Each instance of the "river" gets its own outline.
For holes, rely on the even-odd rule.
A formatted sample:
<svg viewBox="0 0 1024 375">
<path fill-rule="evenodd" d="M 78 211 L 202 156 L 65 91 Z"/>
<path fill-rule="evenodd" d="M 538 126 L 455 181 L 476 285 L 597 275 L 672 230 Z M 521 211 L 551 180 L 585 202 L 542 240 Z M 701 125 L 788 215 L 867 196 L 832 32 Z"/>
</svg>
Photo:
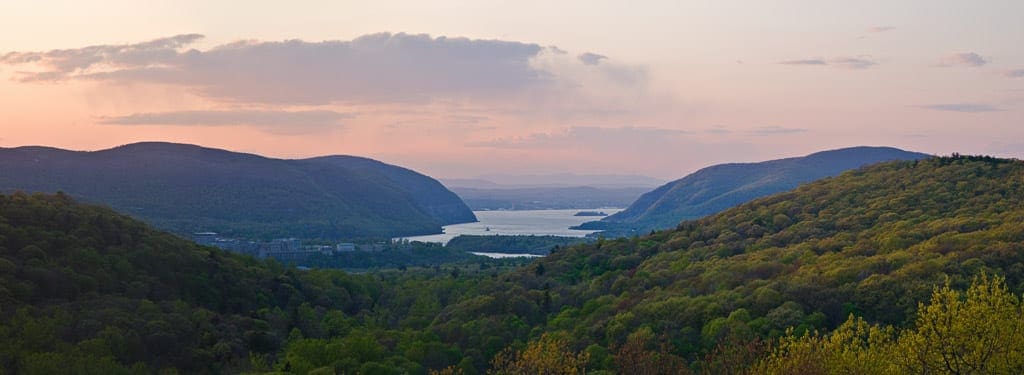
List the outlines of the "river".
<svg viewBox="0 0 1024 375">
<path fill-rule="evenodd" d="M 616 208 L 599 208 L 593 209 L 524 210 L 513 210 L 473 211 L 479 221 L 474 223 L 455 224 L 443 227 L 445 233 L 420 236 L 404 237 L 411 241 L 446 243 L 451 239 L 459 235 L 548 235 L 572 237 L 582 237 L 596 231 L 586 230 L 574 230 L 568 228 L 589 221 L 601 220 L 600 216 L 573 216 L 579 211 L 601 211 L 610 215 L 623 210 Z"/>
</svg>

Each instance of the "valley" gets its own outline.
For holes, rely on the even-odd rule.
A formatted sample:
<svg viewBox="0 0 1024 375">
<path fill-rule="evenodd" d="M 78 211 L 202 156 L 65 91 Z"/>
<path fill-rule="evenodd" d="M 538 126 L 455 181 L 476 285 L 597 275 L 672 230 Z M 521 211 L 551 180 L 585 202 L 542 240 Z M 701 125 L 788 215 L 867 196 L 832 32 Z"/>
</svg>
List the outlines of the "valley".
<svg viewBox="0 0 1024 375">
<path fill-rule="evenodd" d="M 175 1 L 0 0 L 0 375 L 1011 375 L 1024 374 L 1024 128 L 1024 1 L 506 1 Z"/>
<path fill-rule="evenodd" d="M 814 182 L 648 235 L 557 244 L 546 257 L 496 259 L 472 256 L 429 264 L 376 263 L 353 275 L 333 268 L 346 268 L 332 257 L 314 257 L 314 268 L 298 268 L 195 244 L 104 208 L 78 203 L 69 195 L 9 194 L 0 198 L 0 246 L 4 270 L 0 293 L 5 313 L 0 363 L 10 371 L 35 373 L 53 371 L 51 358 L 58 357 L 76 371 L 119 373 L 173 369 L 189 372 L 320 371 L 422 373 L 441 370 L 474 373 L 509 365 L 501 358 L 524 355 L 535 346 L 546 347 L 544 356 L 575 356 L 587 370 L 633 373 L 650 367 L 670 372 L 773 371 L 805 365 L 791 351 L 774 353 L 765 342 L 788 342 L 812 350 L 833 350 L 819 342 L 800 338 L 808 331 L 852 330 L 850 323 L 912 328 L 923 304 L 949 304 L 938 295 L 991 284 L 1016 296 L 1021 292 L 1024 233 L 1024 164 L 1016 160 L 954 155 L 920 160 L 880 163 Z M 924 366 L 927 362 L 899 362 L 872 345 L 865 351 L 877 351 L 881 362 L 853 363 L 836 358 L 816 365 L 838 370 L 854 366 Z M 412 241 L 409 254 L 457 254 L 441 246 Z M 478 248 L 493 240 L 524 241 L 505 236 L 476 236 Z M 1024 363 L 1024 359 L 1008 353 L 1007 363 Z M 1021 302 L 1011 298 L 1008 306 L 1018 309 Z M 980 337 L 960 335 L 965 344 Z M 558 240 L 536 236 L 528 241 Z"/>
</svg>

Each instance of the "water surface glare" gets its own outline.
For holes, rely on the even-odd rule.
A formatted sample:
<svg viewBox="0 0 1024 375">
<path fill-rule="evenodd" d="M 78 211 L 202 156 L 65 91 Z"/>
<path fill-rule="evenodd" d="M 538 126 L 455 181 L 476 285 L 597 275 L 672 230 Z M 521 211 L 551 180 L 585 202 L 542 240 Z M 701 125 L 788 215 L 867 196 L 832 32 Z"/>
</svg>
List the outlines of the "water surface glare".
<svg viewBox="0 0 1024 375">
<path fill-rule="evenodd" d="M 573 230 L 568 228 L 590 221 L 599 220 L 603 217 L 591 216 L 573 216 L 579 211 L 601 211 L 610 215 L 623 210 L 618 208 L 600 208 L 594 209 L 525 210 L 515 210 L 473 211 L 479 221 L 474 223 L 468 223 L 445 226 L 442 234 L 406 237 L 403 238 L 413 241 L 446 243 L 451 239 L 459 235 L 550 235 L 572 237 L 582 237 L 596 231 L 588 230 Z"/>
</svg>

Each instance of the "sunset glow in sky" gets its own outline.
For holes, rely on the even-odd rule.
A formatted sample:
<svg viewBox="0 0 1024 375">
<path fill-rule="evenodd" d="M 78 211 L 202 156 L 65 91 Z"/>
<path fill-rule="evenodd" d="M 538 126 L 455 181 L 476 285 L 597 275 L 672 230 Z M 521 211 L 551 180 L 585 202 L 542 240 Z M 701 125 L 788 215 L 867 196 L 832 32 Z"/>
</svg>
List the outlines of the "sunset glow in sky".
<svg viewBox="0 0 1024 375">
<path fill-rule="evenodd" d="M 439 177 L 469 177 L 491 173 L 600 173 L 643 174 L 671 180 L 713 163 L 771 159 L 854 145 L 883 145 L 942 155 L 954 152 L 1024 158 L 1024 1 L 560 1 L 438 1 L 223 1 L 3 1 L 0 10 L 0 147 L 40 145 L 92 151 L 138 141 L 173 141 L 288 158 L 335 154 L 367 156 Z"/>
</svg>

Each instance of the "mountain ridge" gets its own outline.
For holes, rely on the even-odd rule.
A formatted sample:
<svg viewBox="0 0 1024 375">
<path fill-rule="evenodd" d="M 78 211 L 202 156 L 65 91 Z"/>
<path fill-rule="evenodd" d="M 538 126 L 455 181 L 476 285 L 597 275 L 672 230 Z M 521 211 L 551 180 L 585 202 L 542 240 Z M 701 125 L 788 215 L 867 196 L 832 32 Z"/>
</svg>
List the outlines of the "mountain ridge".
<svg viewBox="0 0 1024 375">
<path fill-rule="evenodd" d="M 816 152 L 808 155 L 750 163 L 728 163 L 709 166 L 643 194 L 625 210 L 598 221 L 581 224 L 578 229 L 609 230 L 615 234 L 637 233 L 673 227 L 681 221 L 713 214 L 756 198 L 792 189 L 800 184 L 839 174 L 844 171 L 883 161 L 923 159 L 931 155 L 906 151 L 891 147 L 859 146 Z"/>
<path fill-rule="evenodd" d="M 434 179 L 411 170 L 358 156 L 334 155 L 302 159 L 280 159 L 195 145 L 164 142 L 140 142 L 97 151 L 74 151 L 38 146 L 0 149 L 0 191 L 62 191 L 90 202 L 101 203 L 145 220 L 161 228 L 181 233 L 193 231 L 218 231 L 232 235 L 252 237 L 364 238 L 437 233 L 443 225 L 475 221 L 475 217 L 462 200 Z"/>
</svg>

